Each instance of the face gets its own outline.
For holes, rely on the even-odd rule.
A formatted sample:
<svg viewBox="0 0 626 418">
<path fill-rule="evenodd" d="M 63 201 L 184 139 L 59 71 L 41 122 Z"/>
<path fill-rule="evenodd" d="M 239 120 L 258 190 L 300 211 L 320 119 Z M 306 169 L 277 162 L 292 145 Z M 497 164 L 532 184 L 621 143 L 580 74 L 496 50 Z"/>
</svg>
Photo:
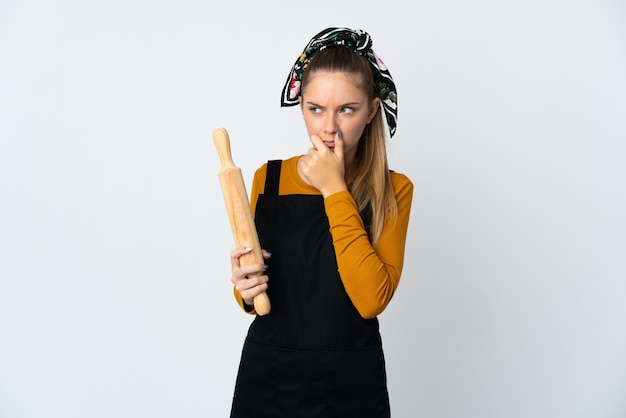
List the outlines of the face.
<svg viewBox="0 0 626 418">
<path fill-rule="evenodd" d="M 367 96 L 354 82 L 354 75 L 340 72 L 331 72 L 322 71 L 312 74 L 301 96 L 300 101 L 305 123 L 309 136 L 318 135 L 329 147 L 334 148 L 334 140 L 338 131 L 341 130 L 344 146 L 344 158 L 348 160 L 352 159 L 356 153 L 358 142 L 366 126 L 374 117 L 379 105 L 379 99 L 377 98 L 370 102 Z"/>
</svg>

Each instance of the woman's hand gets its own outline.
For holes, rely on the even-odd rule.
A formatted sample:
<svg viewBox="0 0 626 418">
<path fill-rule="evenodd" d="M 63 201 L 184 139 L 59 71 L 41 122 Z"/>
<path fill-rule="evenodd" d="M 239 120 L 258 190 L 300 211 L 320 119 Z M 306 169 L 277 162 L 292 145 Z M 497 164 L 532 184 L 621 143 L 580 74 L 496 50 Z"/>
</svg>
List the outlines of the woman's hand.
<svg viewBox="0 0 626 418">
<path fill-rule="evenodd" d="M 240 265 L 240 257 L 245 254 L 250 253 L 253 249 L 244 247 L 233 250 L 230 254 L 232 270 L 231 282 L 234 284 L 236 290 L 242 297 L 245 304 L 252 307 L 253 303 L 254 297 L 267 290 L 269 280 L 268 276 L 263 274 L 267 266 L 262 264 L 255 264 L 243 266 Z M 269 252 L 262 250 L 263 258 L 267 259 L 272 256 Z"/>
<path fill-rule="evenodd" d="M 329 196 L 337 192 L 347 190 L 345 179 L 345 170 L 343 148 L 343 139 L 339 133 L 335 137 L 333 149 L 326 145 L 318 135 L 312 135 L 311 140 L 313 147 L 309 149 L 308 153 L 300 158 L 300 166 L 303 174 L 310 184 L 321 192 L 324 198 Z"/>
</svg>

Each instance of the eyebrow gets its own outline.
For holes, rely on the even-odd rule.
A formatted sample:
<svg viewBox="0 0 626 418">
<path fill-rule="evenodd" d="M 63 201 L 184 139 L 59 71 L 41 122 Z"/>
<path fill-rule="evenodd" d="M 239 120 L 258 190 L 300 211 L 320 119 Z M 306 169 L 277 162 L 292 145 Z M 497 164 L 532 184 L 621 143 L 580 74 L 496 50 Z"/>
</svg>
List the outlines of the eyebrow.
<svg viewBox="0 0 626 418">
<path fill-rule="evenodd" d="M 339 107 L 356 106 L 362 104 L 359 102 L 347 102 L 349 103 L 344 103 L 339 106 Z M 322 108 L 325 107 L 313 101 L 305 101 L 306 106 L 307 105 L 310 105 Z"/>
</svg>

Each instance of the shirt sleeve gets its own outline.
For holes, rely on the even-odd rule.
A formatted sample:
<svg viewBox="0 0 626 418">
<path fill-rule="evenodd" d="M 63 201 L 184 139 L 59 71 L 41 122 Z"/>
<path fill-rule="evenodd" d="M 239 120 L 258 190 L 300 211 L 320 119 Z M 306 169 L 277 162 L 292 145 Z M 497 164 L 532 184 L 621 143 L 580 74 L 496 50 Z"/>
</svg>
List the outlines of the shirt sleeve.
<svg viewBox="0 0 626 418">
<path fill-rule="evenodd" d="M 384 228 L 376 248 L 371 245 L 356 203 L 349 192 L 344 191 L 333 194 L 325 199 L 325 209 L 328 218 L 340 276 L 345 289 L 353 304 L 363 318 L 372 318 L 382 313 L 392 298 L 398 286 L 403 266 L 406 239 L 413 192 L 413 185 L 407 177 L 398 173 L 392 173 L 392 180 L 398 208 L 397 219 L 388 221 Z"/>
</svg>

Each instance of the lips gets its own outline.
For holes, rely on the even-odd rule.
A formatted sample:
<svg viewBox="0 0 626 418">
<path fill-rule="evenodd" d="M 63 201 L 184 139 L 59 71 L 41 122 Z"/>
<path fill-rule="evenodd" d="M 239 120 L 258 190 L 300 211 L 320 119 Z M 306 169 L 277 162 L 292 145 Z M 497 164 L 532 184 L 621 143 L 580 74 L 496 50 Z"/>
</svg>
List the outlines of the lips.
<svg viewBox="0 0 626 418">
<path fill-rule="evenodd" d="M 323 141 L 325 145 L 329 147 L 330 148 L 334 148 L 335 144 L 334 141 Z"/>
</svg>

